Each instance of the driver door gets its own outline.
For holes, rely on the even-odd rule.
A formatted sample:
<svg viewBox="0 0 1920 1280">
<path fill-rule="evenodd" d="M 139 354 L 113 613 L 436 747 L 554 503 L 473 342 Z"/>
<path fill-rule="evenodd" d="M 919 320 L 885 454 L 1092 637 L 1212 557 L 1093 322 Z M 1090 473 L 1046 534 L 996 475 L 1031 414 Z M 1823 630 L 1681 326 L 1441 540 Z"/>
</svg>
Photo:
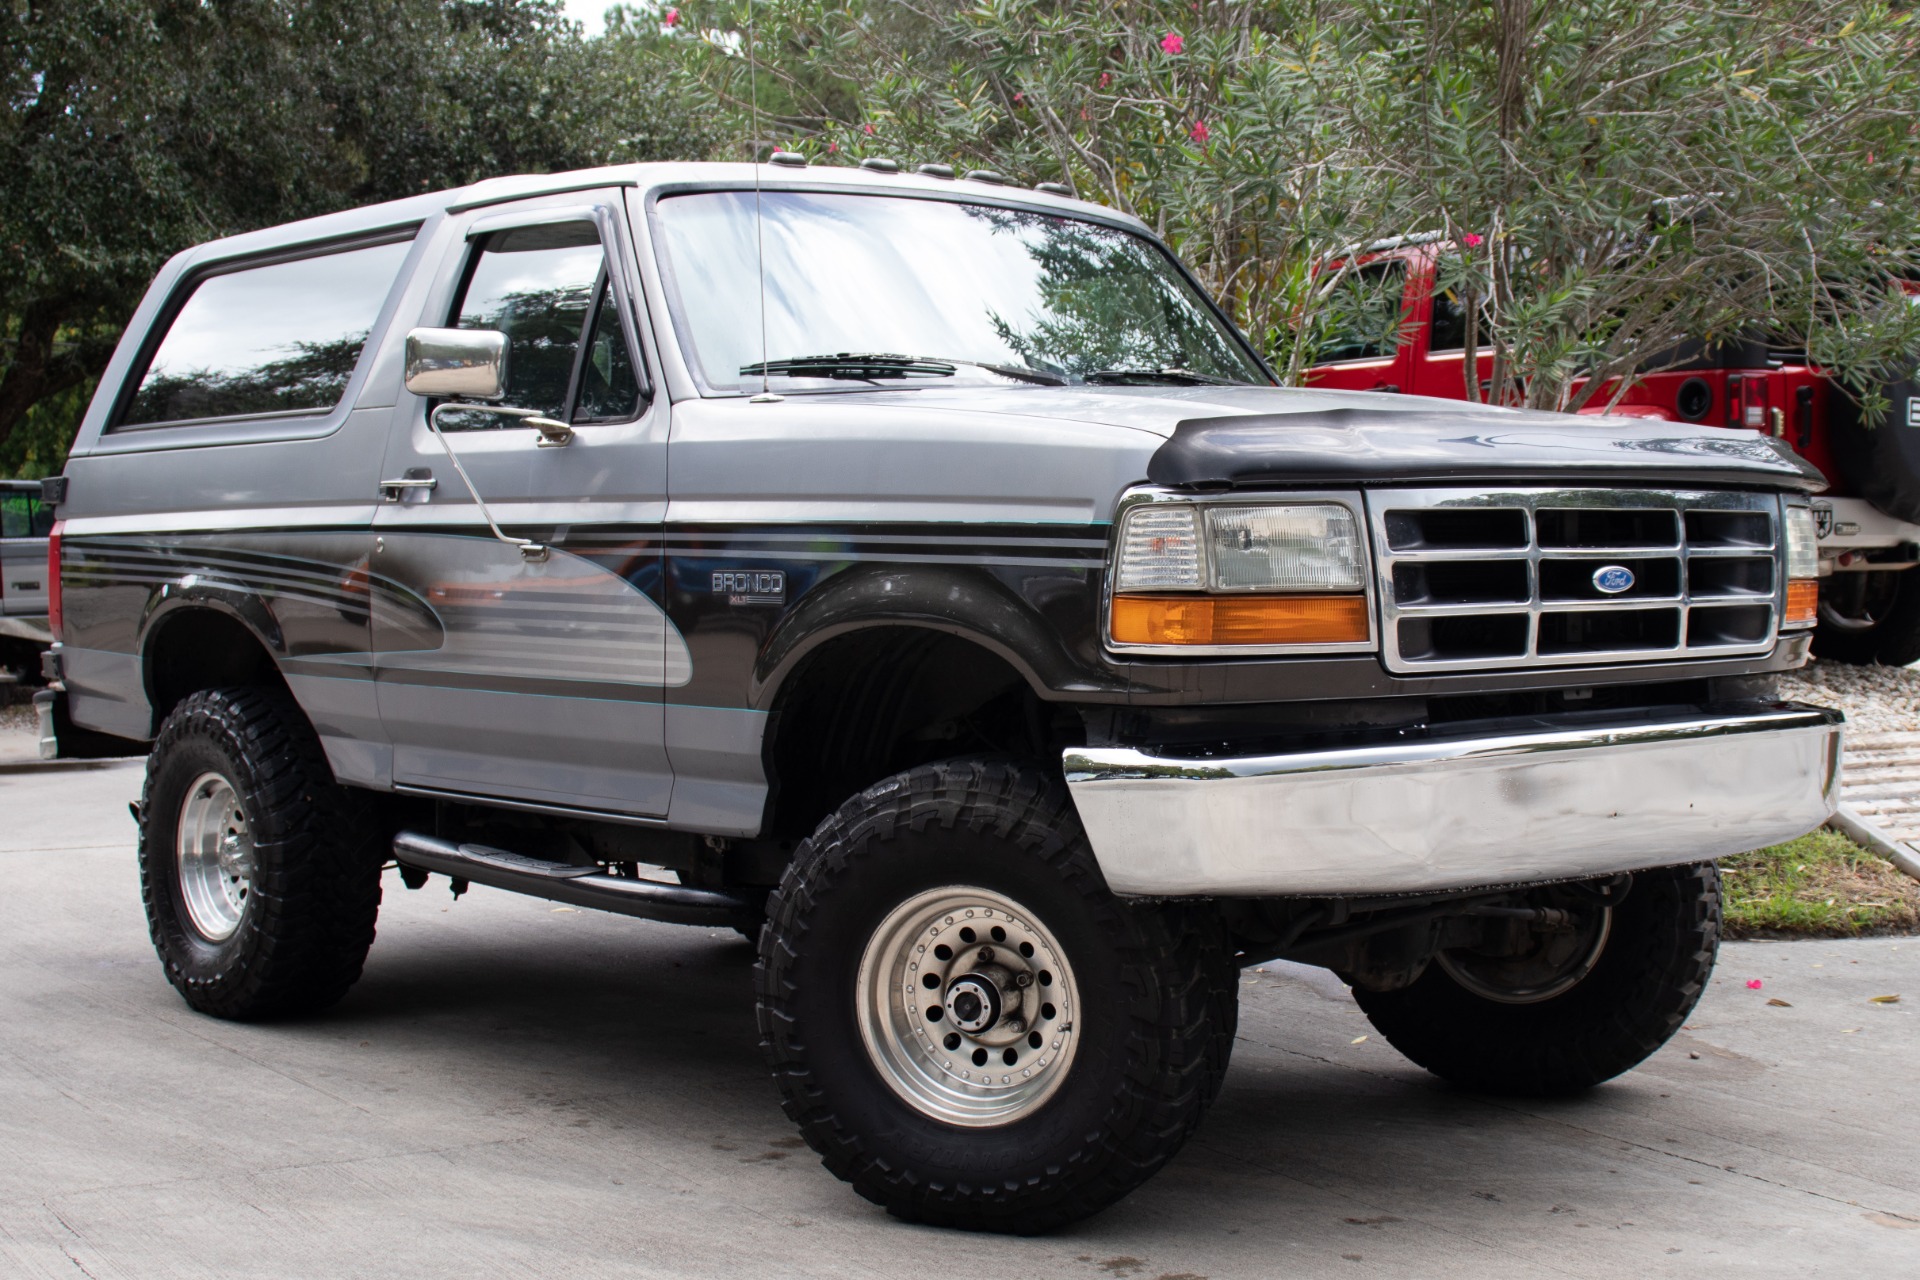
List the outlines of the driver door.
<svg viewBox="0 0 1920 1280">
<path fill-rule="evenodd" d="M 373 618 L 378 710 L 394 748 L 393 781 L 404 790 L 516 799 L 535 806 L 658 815 L 666 813 L 672 782 L 663 742 L 662 690 L 690 677 L 687 649 L 659 606 L 667 412 L 642 344 L 631 244 L 617 192 L 471 215 L 446 247 L 445 278 L 416 324 L 502 331 L 509 337 L 505 403 L 566 421 L 576 430 L 563 447 L 539 447 L 540 433 L 507 417 L 458 410 L 441 414 L 444 440 L 429 428 L 430 401 L 403 392 L 382 473 L 390 484 L 375 520 L 377 570 L 383 581 Z M 529 558 L 489 529 L 487 511 L 508 534 L 548 545 L 546 558 Z M 447 456 L 454 449 L 485 511 Z"/>
</svg>

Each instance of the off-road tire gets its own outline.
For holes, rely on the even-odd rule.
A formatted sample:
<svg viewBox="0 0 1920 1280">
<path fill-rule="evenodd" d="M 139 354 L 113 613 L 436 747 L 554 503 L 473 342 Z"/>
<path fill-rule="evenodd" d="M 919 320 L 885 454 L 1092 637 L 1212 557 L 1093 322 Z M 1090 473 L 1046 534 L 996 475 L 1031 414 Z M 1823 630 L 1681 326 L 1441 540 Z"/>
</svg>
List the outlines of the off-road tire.
<svg viewBox="0 0 1920 1280">
<path fill-rule="evenodd" d="M 1470 992 L 1434 963 L 1410 987 L 1388 992 L 1353 991 L 1356 999 L 1376 1029 L 1407 1058 L 1450 1082 L 1484 1093 L 1529 1096 L 1565 1095 L 1582 1091 L 1633 1068 L 1655 1052 L 1680 1028 L 1709 981 L 1717 950 L 1721 919 L 1720 879 L 1715 865 L 1705 863 L 1636 873 L 1628 896 L 1615 907 L 1610 937 L 1592 971 L 1564 994 L 1533 1004 L 1501 1004 Z"/>
<path fill-rule="evenodd" d="M 1029 1234 L 1061 1226 L 1111 1205 L 1159 1170 L 1192 1134 L 1219 1084 L 1231 1042 L 1231 1002 L 1237 993 L 1221 930 L 1208 914 L 1125 902 L 1108 891 L 1063 785 L 1035 770 L 992 760 L 958 760 L 919 767 L 873 785 L 829 816 L 799 849 L 771 900 L 756 973 L 759 1031 L 788 1114 L 830 1171 L 899 1218 L 950 1227 Z M 1006 1124 L 970 1128 L 941 1122 L 906 1103 L 881 1077 L 856 1025 L 855 974 L 882 917 L 915 894 L 952 883 L 980 887 L 1016 900 L 1058 938 L 1080 986 L 1079 1041 L 1068 1075 L 1044 1104 Z"/>
<path fill-rule="evenodd" d="M 139 860 L 143 898 L 152 938 L 172 986 L 199 1012 L 230 1019 L 254 1020 L 316 1012 L 337 1002 L 359 977 L 375 933 L 384 851 L 366 801 L 335 782 L 317 738 L 295 703 L 281 691 L 249 687 L 201 691 L 186 698 L 167 716 L 152 747 L 140 812 Z M 236 791 L 254 840 L 255 874 L 236 931 L 220 942 L 211 942 L 194 925 L 182 897 L 175 843 L 180 812 L 193 779 L 209 771 L 221 773 Z"/>
<path fill-rule="evenodd" d="M 1905 666 L 1920 659 L 1920 568 L 1901 570 L 1869 570 L 1863 588 L 1873 595 L 1876 621 L 1869 625 L 1844 625 L 1828 602 L 1823 600 L 1812 644 L 1815 658 L 1857 665 Z M 1822 593 L 1837 589 L 1836 580 L 1845 574 L 1822 580 Z"/>
</svg>

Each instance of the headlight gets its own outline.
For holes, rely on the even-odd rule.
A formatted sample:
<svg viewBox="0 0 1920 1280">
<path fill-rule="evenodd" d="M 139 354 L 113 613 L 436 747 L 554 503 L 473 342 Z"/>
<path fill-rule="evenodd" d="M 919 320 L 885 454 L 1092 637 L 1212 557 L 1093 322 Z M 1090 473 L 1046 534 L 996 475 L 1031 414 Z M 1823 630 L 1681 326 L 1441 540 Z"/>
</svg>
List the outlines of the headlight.
<svg viewBox="0 0 1920 1280">
<path fill-rule="evenodd" d="M 1243 651 L 1302 647 L 1372 648 L 1371 609 L 1366 593 L 1368 571 L 1359 522 L 1352 507 L 1332 501 L 1265 505 L 1226 502 L 1206 504 L 1140 503 L 1125 514 L 1120 532 L 1109 631 L 1115 646 L 1139 648 L 1203 647 Z"/>
<path fill-rule="evenodd" d="M 1803 505 L 1788 505 L 1785 510 L 1785 521 L 1787 573 L 1786 606 L 1782 627 L 1811 627 L 1817 620 L 1818 583 L 1819 562 L 1816 527 L 1810 507 Z"/>
<path fill-rule="evenodd" d="M 1357 522 L 1348 507 L 1332 504 L 1290 506 L 1217 506 L 1205 511 L 1211 567 L 1210 587 L 1219 591 L 1362 591 L 1364 582 Z"/>
</svg>

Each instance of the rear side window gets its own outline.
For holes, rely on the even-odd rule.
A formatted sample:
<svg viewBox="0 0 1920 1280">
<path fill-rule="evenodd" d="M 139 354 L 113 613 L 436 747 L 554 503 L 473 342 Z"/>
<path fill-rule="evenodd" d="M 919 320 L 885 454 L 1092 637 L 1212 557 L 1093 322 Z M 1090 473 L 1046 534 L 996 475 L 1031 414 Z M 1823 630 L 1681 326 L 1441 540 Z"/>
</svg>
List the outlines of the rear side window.
<svg viewBox="0 0 1920 1280">
<path fill-rule="evenodd" d="M 44 537 L 50 535 L 54 512 L 32 494 L 23 492 L 0 492 L 0 537 L 9 538 Z"/>
<path fill-rule="evenodd" d="M 255 415 L 324 412 L 338 405 L 375 321 L 408 253 L 409 242 L 401 241 L 341 250 L 316 256 L 218 272 L 200 279 L 166 330 L 119 422 L 123 426 Z"/>
<path fill-rule="evenodd" d="M 629 420 L 640 410 L 640 384 L 607 275 L 605 256 L 595 225 L 582 221 L 511 229 L 491 234 L 480 243 L 453 318 L 455 328 L 499 330 L 508 336 L 506 404 L 578 424 Z M 514 426 L 513 419 L 488 414 L 446 413 L 440 418 L 444 430 L 472 430 Z"/>
</svg>

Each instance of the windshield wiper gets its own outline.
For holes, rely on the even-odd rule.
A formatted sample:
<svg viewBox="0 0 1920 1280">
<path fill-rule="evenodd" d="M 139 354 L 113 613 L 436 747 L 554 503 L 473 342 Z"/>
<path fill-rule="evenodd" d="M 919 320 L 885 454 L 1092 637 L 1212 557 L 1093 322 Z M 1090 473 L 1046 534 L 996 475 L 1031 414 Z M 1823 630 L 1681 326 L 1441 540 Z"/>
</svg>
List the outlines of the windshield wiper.
<svg viewBox="0 0 1920 1280">
<path fill-rule="evenodd" d="M 1097 385 L 1115 385 L 1169 383 L 1180 385 L 1214 385 L 1231 386 L 1248 384 L 1231 379 L 1207 375 L 1175 366 L 1165 366 L 1153 369 L 1113 368 L 1093 371 L 1084 375 L 1084 382 Z"/>
<path fill-rule="evenodd" d="M 928 360 L 900 354 L 843 352 L 773 360 L 742 366 L 739 373 L 746 376 L 761 375 L 869 380 L 923 376 L 943 377 L 954 375 L 957 366 L 953 362 Z"/>
<path fill-rule="evenodd" d="M 740 373 L 746 376 L 762 375 L 851 379 L 870 381 L 891 378 L 952 376 L 960 366 L 979 368 L 1005 377 L 1045 385 L 1065 385 L 1067 379 L 1050 371 L 947 357 L 919 357 L 889 353 L 856 353 L 845 352 L 767 361 L 742 367 Z"/>
</svg>

